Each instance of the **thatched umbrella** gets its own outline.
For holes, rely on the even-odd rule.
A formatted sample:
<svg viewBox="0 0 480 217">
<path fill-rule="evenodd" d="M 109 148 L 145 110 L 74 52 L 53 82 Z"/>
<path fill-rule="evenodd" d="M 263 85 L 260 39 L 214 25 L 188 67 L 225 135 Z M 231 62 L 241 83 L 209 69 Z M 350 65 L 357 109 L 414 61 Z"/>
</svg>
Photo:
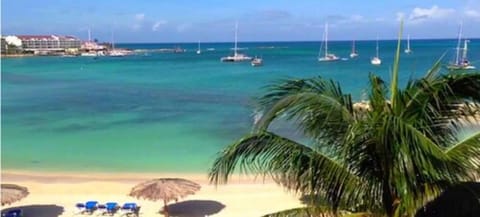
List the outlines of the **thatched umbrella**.
<svg viewBox="0 0 480 217">
<path fill-rule="evenodd" d="M 10 204 L 23 198 L 26 197 L 29 193 L 27 188 L 18 185 L 12 184 L 1 184 L 1 205 Z"/>
<path fill-rule="evenodd" d="M 194 182 L 185 179 L 177 178 L 161 178 L 147 181 L 139 184 L 132 188 L 129 196 L 135 197 L 141 199 L 145 199 L 153 201 L 164 200 L 164 211 L 166 216 L 168 216 L 167 203 L 170 201 L 176 201 L 188 195 L 194 194 L 196 191 L 200 190 L 201 186 Z"/>
</svg>

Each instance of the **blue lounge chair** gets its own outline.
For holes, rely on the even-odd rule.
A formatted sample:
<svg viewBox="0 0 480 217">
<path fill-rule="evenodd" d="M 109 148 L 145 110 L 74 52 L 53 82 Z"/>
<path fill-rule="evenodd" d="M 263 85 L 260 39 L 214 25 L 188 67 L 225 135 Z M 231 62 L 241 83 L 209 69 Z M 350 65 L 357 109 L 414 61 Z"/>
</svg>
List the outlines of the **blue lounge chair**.
<svg viewBox="0 0 480 217">
<path fill-rule="evenodd" d="M 122 215 L 131 216 L 138 216 L 139 214 L 140 206 L 139 206 L 135 203 L 126 203 L 121 207 Z"/>
<path fill-rule="evenodd" d="M 120 207 L 119 207 L 118 203 L 114 202 L 107 202 L 106 205 L 106 214 L 113 215 L 117 212 Z"/>
<path fill-rule="evenodd" d="M 108 214 L 112 216 L 117 212 L 120 207 L 119 207 L 118 203 L 114 202 L 107 202 L 107 203 L 103 205 L 103 204 L 97 206 L 98 212 L 99 210 L 99 215 L 104 215 Z"/>
<path fill-rule="evenodd" d="M 98 202 L 96 201 L 89 201 L 85 203 L 85 211 L 83 212 L 91 214 L 95 211 L 96 211 L 98 207 L 97 206 Z"/>
<path fill-rule="evenodd" d="M 77 210 L 74 214 L 81 214 L 85 212 L 85 204 L 83 203 L 78 203 L 74 206 L 78 209 Z"/>
<path fill-rule="evenodd" d="M 14 210 L 10 210 L 5 213 L 2 214 L 2 217 L 21 217 L 22 215 L 22 211 L 19 209 L 12 209 Z"/>
<path fill-rule="evenodd" d="M 97 210 L 99 211 L 101 215 L 104 215 L 106 212 L 106 205 L 100 204 L 98 205 L 97 206 Z"/>
</svg>

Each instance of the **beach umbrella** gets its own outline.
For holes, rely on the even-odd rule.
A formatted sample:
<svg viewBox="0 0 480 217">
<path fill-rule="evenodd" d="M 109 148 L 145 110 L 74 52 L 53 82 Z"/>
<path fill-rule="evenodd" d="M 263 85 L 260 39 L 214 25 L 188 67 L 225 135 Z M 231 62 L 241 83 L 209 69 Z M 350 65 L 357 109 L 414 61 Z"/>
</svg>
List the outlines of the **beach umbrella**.
<svg viewBox="0 0 480 217">
<path fill-rule="evenodd" d="M 19 200 L 27 196 L 29 193 L 27 188 L 18 185 L 12 184 L 1 184 L 1 202 L 2 206 L 6 204 L 10 204 Z"/>
<path fill-rule="evenodd" d="M 160 179 L 155 179 L 144 182 L 141 183 L 132 188 L 131 193 L 130 191 L 129 196 L 135 197 L 139 199 L 144 199 L 153 201 L 164 200 L 164 212 L 166 216 L 168 216 L 167 203 L 171 201 L 179 201 L 177 200 L 185 197 L 185 196 L 193 194 L 201 188 L 199 184 L 185 179 L 179 178 L 158 178 Z"/>
</svg>

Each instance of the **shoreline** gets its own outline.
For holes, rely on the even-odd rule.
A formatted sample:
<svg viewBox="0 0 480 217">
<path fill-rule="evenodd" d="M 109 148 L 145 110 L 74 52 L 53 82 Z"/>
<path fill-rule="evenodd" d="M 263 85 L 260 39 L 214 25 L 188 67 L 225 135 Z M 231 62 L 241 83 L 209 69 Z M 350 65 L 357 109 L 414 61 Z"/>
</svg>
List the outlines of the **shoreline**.
<svg viewBox="0 0 480 217">
<path fill-rule="evenodd" d="M 40 55 L 28 54 L 7 54 L 9 55 L 5 54 L 1 54 L 3 55 L 0 55 L 0 58 L 15 58 L 30 57 L 38 56 Z"/>
<path fill-rule="evenodd" d="M 136 173 L 128 172 L 91 172 L 87 173 L 83 172 L 43 172 L 23 170 L 1 170 L 1 182 L 18 182 L 29 181 L 42 183 L 45 182 L 49 183 L 56 182 L 68 183 L 89 182 L 99 181 L 112 182 L 140 182 L 146 180 L 158 178 L 167 178 L 171 177 L 178 178 L 183 178 L 191 180 L 203 185 L 214 185 L 209 182 L 208 173 L 148 173 L 140 172 Z M 277 184 L 270 178 L 252 174 L 235 174 L 230 176 L 228 184 Z"/>
</svg>

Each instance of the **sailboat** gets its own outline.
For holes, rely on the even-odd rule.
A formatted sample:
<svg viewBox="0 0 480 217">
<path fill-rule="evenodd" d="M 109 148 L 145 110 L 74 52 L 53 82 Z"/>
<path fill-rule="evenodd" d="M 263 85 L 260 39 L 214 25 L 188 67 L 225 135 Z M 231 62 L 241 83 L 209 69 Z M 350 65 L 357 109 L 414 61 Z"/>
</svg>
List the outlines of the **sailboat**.
<svg viewBox="0 0 480 217">
<path fill-rule="evenodd" d="M 412 51 L 410 47 L 410 35 L 408 35 L 407 38 L 407 48 L 403 51 L 407 54 L 410 54 Z"/>
<path fill-rule="evenodd" d="M 325 24 L 324 41 L 325 47 L 324 51 L 324 55 L 322 57 L 320 54 L 322 49 L 320 49 L 318 60 L 318 61 L 322 62 L 337 61 L 341 59 L 334 54 L 330 53 L 328 53 L 328 23 Z"/>
<path fill-rule="evenodd" d="M 108 52 L 108 56 L 113 57 L 122 57 L 126 55 L 127 54 L 123 51 L 118 49 L 115 49 L 114 39 L 113 32 L 112 30 L 112 40 L 111 45 L 112 43 L 112 49 Z"/>
<path fill-rule="evenodd" d="M 201 54 L 200 41 L 198 43 L 198 47 L 196 52 L 197 54 Z"/>
<path fill-rule="evenodd" d="M 238 22 L 236 22 L 235 29 L 235 35 L 234 50 L 234 54 L 230 56 L 222 57 L 220 60 L 223 62 L 235 62 L 244 61 L 248 61 L 252 60 L 252 57 L 250 57 L 244 54 L 238 53 L 237 41 L 238 37 L 237 35 L 238 33 Z"/>
<path fill-rule="evenodd" d="M 352 50 L 350 54 L 350 58 L 353 58 L 358 57 L 358 54 L 355 48 L 355 40 L 353 40 L 352 43 Z"/>
<path fill-rule="evenodd" d="M 379 57 L 379 49 L 378 38 L 377 36 L 376 45 L 376 56 L 371 59 L 371 64 L 374 65 L 381 65 L 381 59 Z"/>
<path fill-rule="evenodd" d="M 463 24 L 461 24 L 460 28 L 456 50 L 456 54 L 455 61 L 447 66 L 448 69 L 455 70 L 462 70 L 475 69 L 475 66 L 471 65 L 467 57 L 468 46 L 469 40 L 464 39 L 464 45 L 463 50 L 461 47 L 460 49 L 461 41 Z M 461 56 L 460 58 L 460 53 L 461 49 L 463 51 Z"/>
</svg>

